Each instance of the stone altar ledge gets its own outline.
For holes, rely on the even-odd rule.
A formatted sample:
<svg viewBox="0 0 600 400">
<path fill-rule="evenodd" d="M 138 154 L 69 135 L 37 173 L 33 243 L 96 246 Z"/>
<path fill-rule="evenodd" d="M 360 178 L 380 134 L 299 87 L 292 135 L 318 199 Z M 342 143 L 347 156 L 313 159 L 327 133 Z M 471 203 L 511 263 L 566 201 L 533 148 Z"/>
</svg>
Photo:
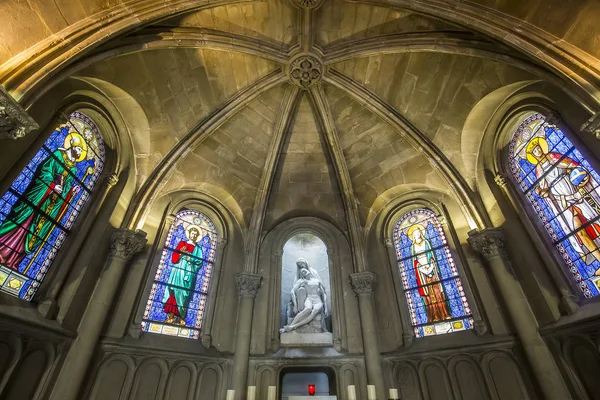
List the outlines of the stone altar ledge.
<svg viewBox="0 0 600 400">
<path fill-rule="evenodd" d="M 300 346 L 304 347 L 319 346 L 332 346 L 333 342 L 332 333 L 328 332 L 318 333 L 309 333 L 287 332 L 283 332 L 280 336 L 280 342 L 281 346 L 286 347 L 296 347 Z M 318 397 L 311 396 L 314 399 Z"/>
<path fill-rule="evenodd" d="M 337 396 L 291 396 L 287 399 L 290 400 L 337 400 Z"/>
</svg>

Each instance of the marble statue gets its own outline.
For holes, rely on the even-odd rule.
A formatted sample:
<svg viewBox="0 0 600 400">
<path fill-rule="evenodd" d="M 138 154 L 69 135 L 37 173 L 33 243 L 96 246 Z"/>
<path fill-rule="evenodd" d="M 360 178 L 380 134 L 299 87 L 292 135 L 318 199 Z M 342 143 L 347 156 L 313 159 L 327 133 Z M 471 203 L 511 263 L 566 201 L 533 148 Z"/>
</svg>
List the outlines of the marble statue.
<svg viewBox="0 0 600 400">
<path fill-rule="evenodd" d="M 312 333 L 318 333 L 327 332 L 325 325 L 325 319 L 328 313 L 327 306 L 327 295 L 326 290 L 316 270 L 310 267 L 308 261 L 300 257 L 296 262 L 297 270 L 298 271 L 296 280 L 290 293 L 290 300 L 287 311 L 288 319 L 288 324 L 280 331 L 285 332 Z"/>
</svg>

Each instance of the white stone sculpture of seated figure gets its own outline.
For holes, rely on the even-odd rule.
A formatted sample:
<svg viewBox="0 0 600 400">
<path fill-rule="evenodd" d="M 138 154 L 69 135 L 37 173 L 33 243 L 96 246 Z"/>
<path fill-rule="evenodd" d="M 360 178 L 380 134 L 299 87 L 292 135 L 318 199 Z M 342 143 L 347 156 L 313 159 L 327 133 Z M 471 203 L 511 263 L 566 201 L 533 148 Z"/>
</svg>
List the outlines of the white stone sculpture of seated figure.
<svg viewBox="0 0 600 400">
<path fill-rule="evenodd" d="M 290 305 L 292 313 L 287 313 L 294 318 L 281 331 L 286 332 L 297 331 L 301 333 L 317 333 L 326 332 L 325 325 L 325 317 L 327 314 L 327 308 L 326 303 L 327 297 L 325 288 L 316 271 L 310 267 L 305 259 L 299 258 L 296 263 L 298 270 L 298 277 L 292 288 L 290 295 L 291 304 Z"/>
</svg>

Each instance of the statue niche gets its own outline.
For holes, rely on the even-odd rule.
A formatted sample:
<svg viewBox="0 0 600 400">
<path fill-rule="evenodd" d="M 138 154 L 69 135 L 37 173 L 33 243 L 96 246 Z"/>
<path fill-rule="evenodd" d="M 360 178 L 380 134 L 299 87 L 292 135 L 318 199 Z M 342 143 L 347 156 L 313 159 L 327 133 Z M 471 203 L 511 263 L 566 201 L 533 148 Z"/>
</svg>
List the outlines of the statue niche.
<svg viewBox="0 0 600 400">
<path fill-rule="evenodd" d="M 307 260 L 300 258 L 296 262 L 297 272 L 297 278 L 289 295 L 290 299 L 287 308 L 287 325 L 282 328 L 282 332 L 289 332 L 294 331 L 300 333 L 322 333 L 327 331 L 325 319 L 328 314 L 327 303 L 327 291 L 316 270 L 310 267 Z"/>
<path fill-rule="evenodd" d="M 280 325 L 280 342 L 282 346 L 293 347 L 318 346 L 331 346 L 333 342 L 333 336 L 331 332 L 331 296 L 328 253 L 326 245 L 319 237 L 309 232 L 301 232 L 291 237 L 284 246 L 282 259 Z"/>
</svg>

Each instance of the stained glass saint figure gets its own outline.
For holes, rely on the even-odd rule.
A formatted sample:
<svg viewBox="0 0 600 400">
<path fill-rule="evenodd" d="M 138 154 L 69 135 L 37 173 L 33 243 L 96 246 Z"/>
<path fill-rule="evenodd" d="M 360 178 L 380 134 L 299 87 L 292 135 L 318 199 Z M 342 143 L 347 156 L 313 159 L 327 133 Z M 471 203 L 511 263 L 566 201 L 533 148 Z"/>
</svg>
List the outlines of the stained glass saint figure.
<svg viewBox="0 0 600 400">
<path fill-rule="evenodd" d="M 598 296 L 600 284 L 600 220 L 600 192 L 598 185 L 600 178 L 596 172 L 558 128 L 547 123 L 541 114 L 533 114 L 524 120 L 517 130 L 511 142 L 511 169 L 517 181 L 538 214 L 559 251 L 586 297 Z"/>
<path fill-rule="evenodd" d="M 415 277 L 417 282 L 419 293 L 424 304 L 427 315 L 429 321 L 439 321 L 451 319 L 448 302 L 440 278 L 436 258 L 432 250 L 430 242 L 425 237 L 425 228 L 419 224 L 414 224 L 409 227 L 407 233 L 412 242 L 411 251 Z"/>
<path fill-rule="evenodd" d="M 419 337 L 435 335 L 466 330 L 474 327 L 470 307 L 442 228 L 435 214 L 429 209 L 416 209 L 405 214 L 400 218 L 394 230 L 394 239 L 402 283 L 415 335 Z"/>
<path fill-rule="evenodd" d="M 215 254 L 217 235 L 212 221 L 203 213 L 193 210 L 184 209 L 177 213 L 174 221 L 169 230 L 144 314 L 142 325 L 144 331 L 188 338 L 198 338 L 203 318 Z"/>
<path fill-rule="evenodd" d="M 29 301 L 35 293 L 71 227 L 92 191 L 96 181 L 103 168 L 104 158 L 104 146 L 97 127 L 85 114 L 75 112 L 70 115 L 68 122 L 57 127 L 28 164 L 18 176 L 0 200 L 0 290 L 20 297 Z"/>
</svg>

